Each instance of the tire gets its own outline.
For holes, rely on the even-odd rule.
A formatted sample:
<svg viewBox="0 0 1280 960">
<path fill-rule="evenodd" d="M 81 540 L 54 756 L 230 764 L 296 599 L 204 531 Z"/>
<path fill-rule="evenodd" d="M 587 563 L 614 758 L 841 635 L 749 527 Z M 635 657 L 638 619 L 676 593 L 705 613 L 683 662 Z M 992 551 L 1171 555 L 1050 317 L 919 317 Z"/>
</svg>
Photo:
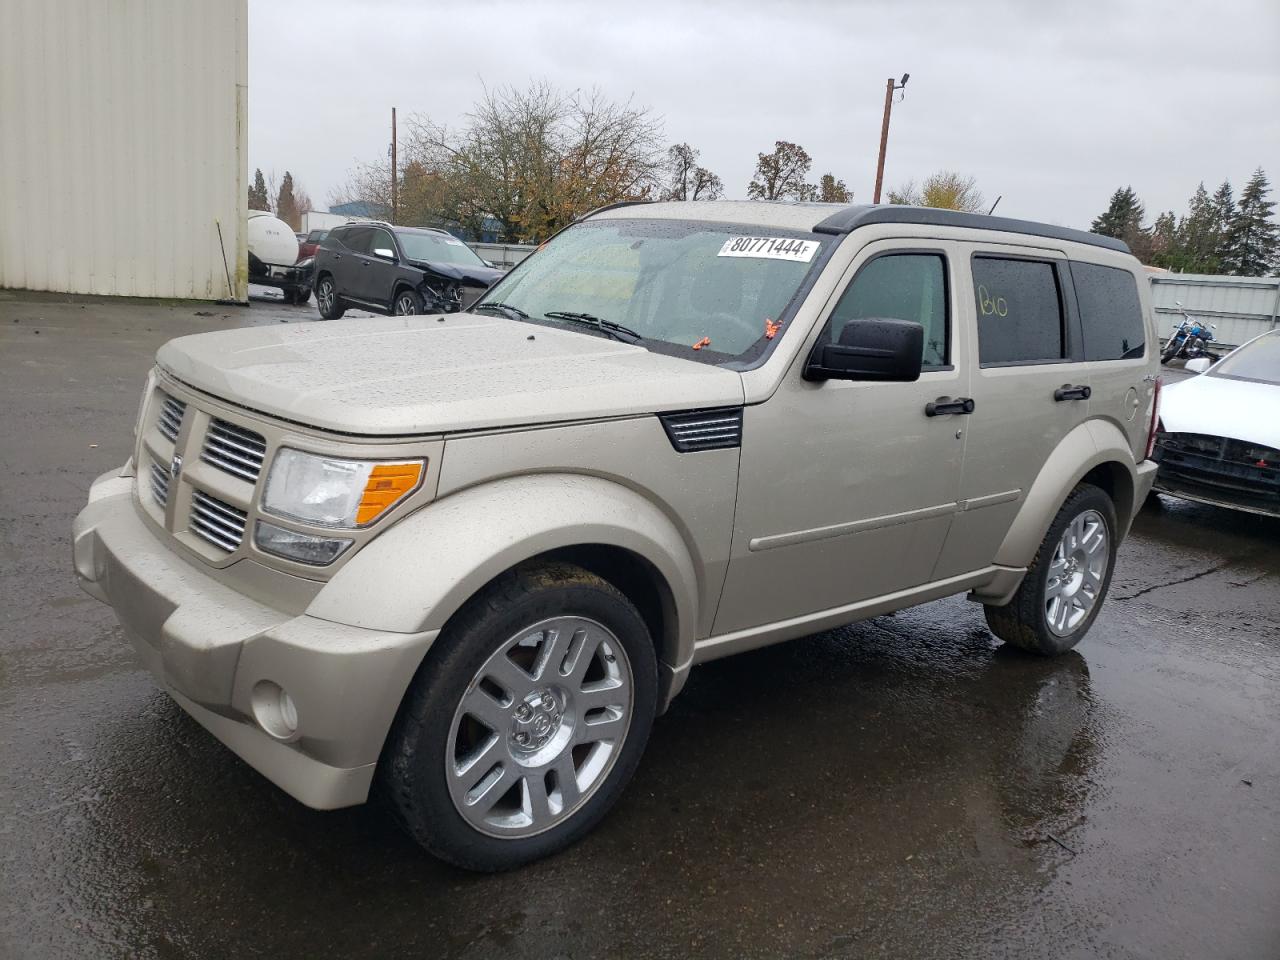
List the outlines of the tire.
<svg viewBox="0 0 1280 960">
<path fill-rule="evenodd" d="M 344 314 L 346 307 L 337 293 L 337 288 L 332 276 L 326 274 L 319 278 L 316 285 L 317 306 L 321 317 L 326 320 L 340 319 Z"/>
<path fill-rule="evenodd" d="M 395 292 L 392 304 L 391 315 L 420 315 L 424 313 L 424 301 L 418 292 L 410 288 L 403 288 Z"/>
<path fill-rule="evenodd" d="M 1163 365 L 1167 364 L 1178 355 L 1179 345 L 1175 340 L 1171 339 L 1167 344 L 1161 355 L 1160 362 Z"/>
<path fill-rule="evenodd" d="M 985 614 L 990 630 L 1004 642 L 1033 653 L 1052 657 L 1072 649 L 1081 641 L 1098 615 L 1109 589 L 1117 550 L 1117 524 L 1113 502 L 1103 490 L 1091 484 L 1079 484 L 1057 513 L 1023 581 L 1010 603 L 1003 607 L 985 606 Z M 1092 542 L 1099 524 L 1106 538 L 1099 548 L 1073 550 L 1065 537 L 1069 530 L 1086 545 Z M 1098 570 L 1096 560 L 1104 560 L 1106 569 Z M 1055 593 L 1052 589 L 1065 581 L 1063 588 Z M 1057 602 L 1051 612 L 1048 605 L 1056 598 Z"/>
<path fill-rule="evenodd" d="M 310 300 L 311 292 L 309 288 L 302 287 L 297 289 L 294 293 L 292 303 L 299 306 L 304 305 Z"/>
<path fill-rule="evenodd" d="M 428 852 L 460 867 L 484 872 L 509 869 L 563 850 L 589 832 L 617 800 L 636 769 L 651 729 L 657 706 L 657 665 L 653 640 L 634 605 L 607 581 L 571 564 L 555 563 L 519 568 L 497 579 L 455 616 L 424 661 L 401 706 L 379 765 L 380 784 L 402 826 Z M 517 668 L 508 650 L 539 675 Z M 617 734 L 600 740 L 597 728 Z"/>
</svg>

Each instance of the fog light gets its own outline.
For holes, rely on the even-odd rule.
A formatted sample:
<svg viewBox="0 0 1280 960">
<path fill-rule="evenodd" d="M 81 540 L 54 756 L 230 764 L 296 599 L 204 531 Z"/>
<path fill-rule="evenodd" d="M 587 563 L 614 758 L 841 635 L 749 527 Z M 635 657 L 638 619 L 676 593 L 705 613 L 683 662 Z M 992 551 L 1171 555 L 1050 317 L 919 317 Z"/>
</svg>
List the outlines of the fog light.
<svg viewBox="0 0 1280 960">
<path fill-rule="evenodd" d="M 292 697 L 279 685 L 271 681 L 265 680 L 258 682 L 253 688 L 251 696 L 251 705 L 254 716 L 260 726 L 269 734 L 277 739 L 288 740 L 296 734 L 298 727 L 298 714 L 296 705 Z"/>
<path fill-rule="evenodd" d="M 330 564 L 352 543 L 351 539 L 311 535 L 287 529 L 259 519 L 255 529 L 255 541 L 258 548 L 273 555 L 305 564 L 318 566 Z"/>
</svg>

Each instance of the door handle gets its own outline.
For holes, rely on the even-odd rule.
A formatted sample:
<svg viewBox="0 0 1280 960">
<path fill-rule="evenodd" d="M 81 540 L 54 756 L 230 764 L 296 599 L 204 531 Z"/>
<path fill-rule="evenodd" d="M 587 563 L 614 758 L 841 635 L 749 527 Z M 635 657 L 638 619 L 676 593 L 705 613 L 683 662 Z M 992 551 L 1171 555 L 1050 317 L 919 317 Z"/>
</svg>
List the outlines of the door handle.
<svg viewBox="0 0 1280 960">
<path fill-rule="evenodd" d="M 970 398 L 952 398 L 948 396 L 943 396 L 926 404 L 925 412 L 927 416 L 931 417 L 947 415 L 967 415 L 972 413 L 976 406 L 974 400 Z"/>
<path fill-rule="evenodd" d="M 362 260 L 362 266 L 366 267 L 370 265 L 372 261 L 366 260 Z"/>
<path fill-rule="evenodd" d="M 333 254 L 332 256 L 333 260 L 337 261 L 342 259 L 342 255 L 340 254 Z"/>
<path fill-rule="evenodd" d="M 1091 387 L 1087 385 L 1075 385 L 1065 384 L 1053 392 L 1054 400 L 1060 402 L 1072 400 L 1086 400 L 1090 398 L 1091 394 Z"/>
</svg>

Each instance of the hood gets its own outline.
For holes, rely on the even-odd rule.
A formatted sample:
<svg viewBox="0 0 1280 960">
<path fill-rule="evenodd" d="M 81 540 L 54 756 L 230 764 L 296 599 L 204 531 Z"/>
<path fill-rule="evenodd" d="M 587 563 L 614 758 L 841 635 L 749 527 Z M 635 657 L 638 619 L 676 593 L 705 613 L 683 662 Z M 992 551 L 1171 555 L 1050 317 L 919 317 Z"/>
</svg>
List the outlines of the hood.
<svg viewBox="0 0 1280 960">
<path fill-rule="evenodd" d="M 1166 431 L 1205 434 L 1231 438 L 1280 450 L 1280 385 L 1232 379 L 1205 373 L 1171 385 L 1162 390 L 1160 416 Z"/>
<path fill-rule="evenodd" d="M 449 279 L 474 285 L 479 284 L 488 287 L 504 275 L 504 271 L 481 264 L 471 265 L 459 265 L 442 261 L 422 260 L 409 260 L 410 263 L 422 269 L 428 270 Z"/>
<path fill-rule="evenodd" d="M 705 364 L 652 353 L 641 347 L 586 334 L 471 313 L 333 321 L 228 330 L 178 338 L 161 347 L 156 358 L 161 368 L 191 386 L 238 405 L 322 429 L 361 435 L 414 435 L 743 404 L 743 386 L 738 373 Z"/>
</svg>

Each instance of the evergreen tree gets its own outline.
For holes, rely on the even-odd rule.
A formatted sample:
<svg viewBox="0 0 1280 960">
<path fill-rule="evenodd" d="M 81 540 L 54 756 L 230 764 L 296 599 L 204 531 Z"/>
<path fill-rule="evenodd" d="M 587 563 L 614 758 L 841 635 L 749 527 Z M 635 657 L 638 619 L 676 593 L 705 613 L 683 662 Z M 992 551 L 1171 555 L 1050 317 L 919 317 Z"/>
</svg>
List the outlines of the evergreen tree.
<svg viewBox="0 0 1280 960">
<path fill-rule="evenodd" d="M 290 172 L 286 171 L 282 180 L 276 203 L 276 216 L 289 225 L 292 230 L 296 231 L 300 229 L 300 213 L 294 196 L 293 179 Z"/>
<path fill-rule="evenodd" d="M 1201 181 L 1188 203 L 1188 215 L 1179 222 L 1175 246 L 1161 265 L 1184 272 L 1199 273 L 1216 273 L 1219 269 L 1218 251 L 1221 241 L 1221 227 L 1216 205 Z"/>
<path fill-rule="evenodd" d="M 1240 276 L 1263 276 L 1272 270 L 1280 250 L 1280 235 L 1276 224 L 1271 218 L 1275 203 L 1268 199 L 1270 185 L 1264 172 L 1260 166 L 1254 173 L 1244 189 L 1228 224 L 1223 244 L 1223 265 L 1228 272 Z"/>
<path fill-rule="evenodd" d="M 1216 240 L 1214 250 L 1215 272 L 1225 269 L 1223 265 L 1225 254 L 1225 241 L 1227 230 L 1234 213 L 1234 199 L 1233 190 L 1228 180 L 1224 180 L 1212 196 L 1213 221 Z"/>
<path fill-rule="evenodd" d="M 1093 220 L 1090 230 L 1095 233 L 1119 239 L 1127 239 L 1127 235 L 1141 229 L 1141 223 L 1145 215 L 1145 209 L 1130 186 L 1115 190 L 1111 198 L 1108 209 Z"/>
<path fill-rule="evenodd" d="M 255 172 L 253 185 L 248 188 L 248 209 L 270 211 L 270 203 L 264 178 L 262 171 L 259 167 Z"/>
<path fill-rule="evenodd" d="M 1172 210 L 1158 215 L 1150 231 L 1150 243 L 1151 263 L 1160 266 L 1169 266 L 1171 262 L 1180 259 L 1181 254 L 1178 241 L 1178 227 L 1176 215 Z"/>
</svg>

